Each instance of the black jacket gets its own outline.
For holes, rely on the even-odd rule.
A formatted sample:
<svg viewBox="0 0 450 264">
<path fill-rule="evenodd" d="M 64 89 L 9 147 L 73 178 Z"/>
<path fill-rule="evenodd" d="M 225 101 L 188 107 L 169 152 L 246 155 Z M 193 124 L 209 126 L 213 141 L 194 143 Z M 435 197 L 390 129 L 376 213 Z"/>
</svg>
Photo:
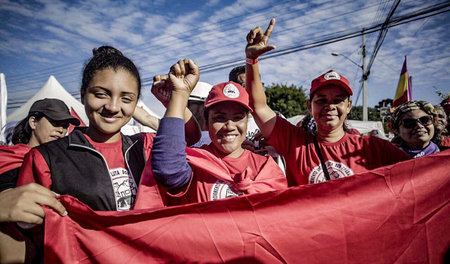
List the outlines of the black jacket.
<svg viewBox="0 0 450 264">
<path fill-rule="evenodd" d="M 75 197 L 95 210 L 111 211 L 116 210 L 116 203 L 112 184 L 107 163 L 102 154 L 93 147 L 84 135 L 81 129 L 76 129 L 66 137 L 59 140 L 53 141 L 36 147 L 45 159 L 51 174 L 52 185 L 51 190 L 59 194 L 67 194 Z M 136 184 L 139 184 L 141 175 L 145 165 L 146 159 L 142 133 L 131 136 L 122 135 L 122 152 L 127 168 L 135 180 Z"/>
</svg>

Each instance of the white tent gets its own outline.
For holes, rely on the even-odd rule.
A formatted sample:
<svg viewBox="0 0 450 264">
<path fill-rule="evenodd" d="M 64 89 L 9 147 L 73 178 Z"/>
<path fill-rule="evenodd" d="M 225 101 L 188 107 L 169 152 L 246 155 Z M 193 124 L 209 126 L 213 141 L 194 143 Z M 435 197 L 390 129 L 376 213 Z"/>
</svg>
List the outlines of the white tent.
<svg viewBox="0 0 450 264">
<path fill-rule="evenodd" d="M 88 119 L 85 113 L 84 107 L 81 102 L 74 98 L 71 94 L 66 91 L 63 87 L 56 79 L 53 75 L 52 75 L 41 89 L 31 98 L 23 105 L 8 116 L 7 119 L 8 123 L 14 121 L 19 121 L 27 116 L 32 104 L 36 101 L 41 99 L 48 98 L 54 98 L 59 99 L 65 102 L 69 109 L 69 111 L 72 107 L 86 125 L 88 123 Z"/>
<path fill-rule="evenodd" d="M 6 120 L 7 100 L 7 90 L 4 73 L 0 73 L 0 142 L 5 142 L 5 136 L 4 131 L 6 127 L 7 120 Z"/>
<path fill-rule="evenodd" d="M 380 121 L 366 121 L 352 120 L 348 120 L 346 121 L 349 127 L 352 128 L 356 129 L 362 134 L 370 133 L 373 130 L 377 130 L 379 135 L 380 135 L 384 136 L 385 134 L 382 122 Z M 301 120 L 303 119 L 304 115 L 298 115 L 287 119 L 289 122 L 295 125 Z"/>
<path fill-rule="evenodd" d="M 137 133 L 142 132 L 156 133 L 156 131 L 146 126 L 144 126 L 136 121 L 132 118 L 128 123 L 128 124 L 123 127 L 122 126 L 121 132 L 126 135 L 132 135 Z M 154 116 L 159 118 L 161 118 L 157 115 L 140 100 L 139 99 L 137 106 L 141 107 L 149 113 L 149 114 Z"/>
</svg>

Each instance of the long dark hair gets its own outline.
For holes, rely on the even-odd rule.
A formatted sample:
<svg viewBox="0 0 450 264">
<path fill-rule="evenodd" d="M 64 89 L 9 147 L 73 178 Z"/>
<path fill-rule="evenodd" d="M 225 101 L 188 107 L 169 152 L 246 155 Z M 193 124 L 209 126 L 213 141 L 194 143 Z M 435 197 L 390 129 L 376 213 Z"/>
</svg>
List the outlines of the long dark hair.
<svg viewBox="0 0 450 264">
<path fill-rule="evenodd" d="M 38 121 L 44 116 L 43 114 L 39 113 L 31 115 L 30 115 L 25 118 L 18 123 L 14 129 L 12 133 L 12 137 L 11 140 L 14 145 L 22 143 L 23 144 L 28 144 L 32 134 L 32 129 L 29 124 L 29 120 L 32 116 L 33 117 Z"/>
<path fill-rule="evenodd" d="M 82 102 L 88 86 L 95 74 L 99 71 L 109 68 L 111 68 L 116 71 L 117 69 L 121 68 L 126 70 L 135 77 L 138 84 L 138 98 L 140 97 L 141 91 L 141 80 L 139 72 L 137 68 L 133 62 L 128 58 L 123 55 L 120 51 L 113 47 L 109 46 L 102 46 L 93 50 L 93 56 L 84 68 L 81 88 L 80 91 Z"/>
</svg>

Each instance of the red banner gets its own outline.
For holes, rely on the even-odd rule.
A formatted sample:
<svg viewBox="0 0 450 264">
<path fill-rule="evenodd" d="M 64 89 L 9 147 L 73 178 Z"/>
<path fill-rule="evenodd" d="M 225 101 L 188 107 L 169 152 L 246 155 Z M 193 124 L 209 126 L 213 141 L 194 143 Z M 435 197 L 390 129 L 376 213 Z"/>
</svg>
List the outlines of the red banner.
<svg viewBox="0 0 450 264">
<path fill-rule="evenodd" d="M 83 127 L 85 127 L 86 126 L 83 121 L 74 109 L 74 108 L 71 107 L 71 115 L 76 118 L 80 121 L 80 125 L 78 126 Z M 75 126 L 71 124 L 69 126 L 68 133 L 70 133 L 74 130 Z"/>
<path fill-rule="evenodd" d="M 450 246 L 450 212 L 448 204 L 450 195 L 450 173 L 448 169 L 450 150 L 438 154 L 411 160 L 378 169 L 362 174 L 318 184 L 294 187 L 281 191 L 256 194 L 210 202 L 152 210 L 143 209 L 124 212 L 94 212 L 73 197 L 64 196 L 60 197 L 69 212 L 67 217 L 62 217 L 46 208 L 45 235 L 45 263 L 152 263 L 157 262 L 184 263 L 188 262 L 203 263 L 386 263 L 443 263 L 444 255 Z"/>
</svg>

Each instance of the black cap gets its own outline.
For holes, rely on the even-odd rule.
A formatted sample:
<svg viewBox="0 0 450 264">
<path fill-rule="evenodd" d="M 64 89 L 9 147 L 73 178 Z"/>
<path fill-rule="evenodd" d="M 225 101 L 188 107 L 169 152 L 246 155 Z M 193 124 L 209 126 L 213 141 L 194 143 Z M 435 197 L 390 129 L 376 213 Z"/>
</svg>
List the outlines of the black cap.
<svg viewBox="0 0 450 264">
<path fill-rule="evenodd" d="M 58 99 L 49 98 L 45 98 L 34 102 L 30 109 L 28 116 L 38 113 L 41 113 L 52 120 L 59 121 L 67 120 L 72 124 L 76 126 L 80 125 L 80 121 L 76 118 L 71 115 L 68 108 L 64 102 Z"/>
</svg>

